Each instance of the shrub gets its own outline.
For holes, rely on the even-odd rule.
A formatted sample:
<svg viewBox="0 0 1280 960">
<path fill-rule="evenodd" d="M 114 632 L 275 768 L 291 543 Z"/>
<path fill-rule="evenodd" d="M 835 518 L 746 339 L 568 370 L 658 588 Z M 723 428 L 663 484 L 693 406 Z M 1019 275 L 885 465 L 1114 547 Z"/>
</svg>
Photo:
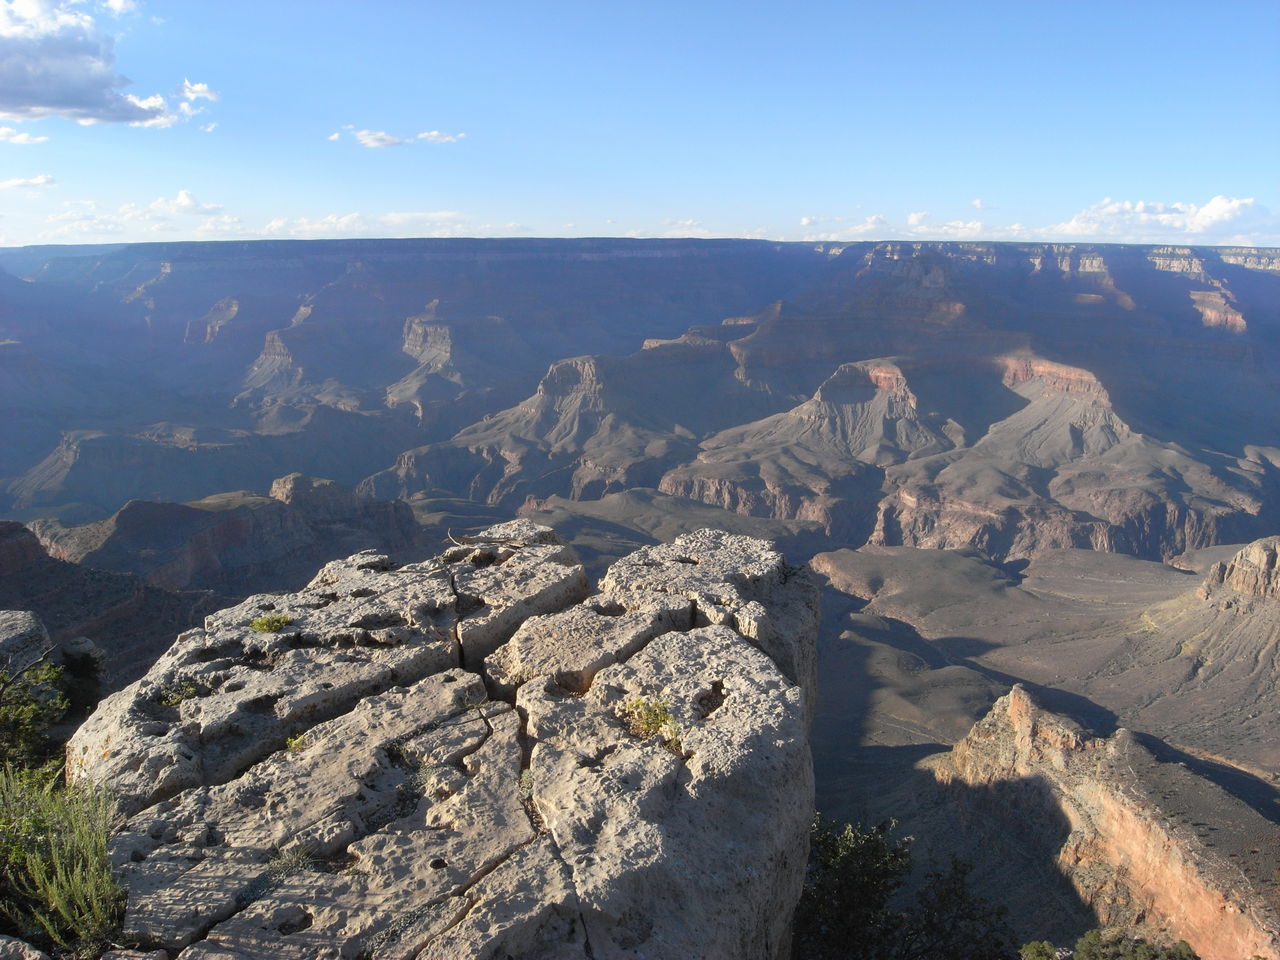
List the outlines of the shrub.
<svg viewBox="0 0 1280 960">
<path fill-rule="evenodd" d="M 181 703 L 198 695 L 198 689 L 195 683 L 189 680 L 185 680 L 178 683 L 169 685 L 161 689 L 158 696 L 159 704 L 168 707 L 176 707 Z"/>
<path fill-rule="evenodd" d="M 63 677 L 62 667 L 44 663 L 11 674 L 0 670 L 0 763 L 27 767 L 49 761 L 54 751 L 47 735 L 49 728 L 60 720 L 67 710 L 68 702 L 60 687 Z"/>
<path fill-rule="evenodd" d="M 295 622 L 294 618 L 279 614 L 259 616 L 250 622 L 250 628 L 256 632 L 267 633 L 274 633 Z"/>
<path fill-rule="evenodd" d="M 665 746 L 676 753 L 682 753 L 681 728 L 671 713 L 669 703 L 661 699 L 635 698 L 624 705 L 619 712 L 619 716 L 631 734 L 644 739 L 657 735 L 662 737 Z"/>
<path fill-rule="evenodd" d="M 1083 935 L 1076 943 L 1074 953 L 1075 960 L 1198 960 L 1197 956 L 1185 940 L 1168 947 L 1158 946 L 1141 939 L 1128 937 L 1120 932 L 1105 933 L 1099 929 L 1094 929 Z"/>
<path fill-rule="evenodd" d="M 78 957 L 98 956 L 117 930 L 124 906 L 124 895 L 111 876 L 107 855 L 107 843 L 115 815 L 110 796 L 94 787 L 58 787 L 58 780 L 47 772 L 25 771 L 6 765 L 0 768 L 0 911 L 18 936 L 51 944 Z"/>
<path fill-rule="evenodd" d="M 911 871 L 911 838 L 890 839 L 895 824 L 892 820 L 869 830 L 847 824 L 839 825 L 818 815 L 812 825 L 810 857 L 805 883 L 794 919 L 793 956 L 816 960 L 857 957 L 863 960 L 1011 960 L 1016 955 L 1003 910 L 970 893 L 967 880 L 970 867 L 954 859 L 948 870 L 930 872 L 913 901 L 900 910 L 894 902 Z"/>
</svg>

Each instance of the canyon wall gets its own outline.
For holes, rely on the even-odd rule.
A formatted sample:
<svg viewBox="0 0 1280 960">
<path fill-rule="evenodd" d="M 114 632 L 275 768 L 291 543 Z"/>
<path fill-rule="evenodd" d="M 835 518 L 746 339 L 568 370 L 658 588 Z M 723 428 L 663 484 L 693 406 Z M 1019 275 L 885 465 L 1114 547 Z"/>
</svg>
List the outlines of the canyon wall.
<svg viewBox="0 0 1280 960">
<path fill-rule="evenodd" d="M 1040 807 L 1065 820 L 1067 836 L 1055 850 L 1045 850 L 1102 923 L 1120 925 L 1159 940 L 1186 940 L 1204 960 L 1280 957 L 1280 920 L 1276 919 L 1273 860 L 1276 826 L 1244 803 L 1175 762 L 1161 762 L 1125 729 L 1108 738 L 1092 737 L 1068 718 L 1043 710 L 1020 684 L 995 703 L 990 713 L 934 767 L 935 776 L 962 797 L 968 788 L 980 787 L 984 813 L 1030 821 L 1047 814 Z"/>
</svg>

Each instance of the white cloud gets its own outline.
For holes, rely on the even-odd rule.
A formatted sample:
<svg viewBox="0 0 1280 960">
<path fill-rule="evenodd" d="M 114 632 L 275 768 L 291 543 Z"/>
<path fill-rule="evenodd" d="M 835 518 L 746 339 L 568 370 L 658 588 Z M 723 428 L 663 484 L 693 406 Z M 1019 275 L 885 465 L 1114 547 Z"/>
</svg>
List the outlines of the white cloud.
<svg viewBox="0 0 1280 960">
<path fill-rule="evenodd" d="M 252 235 L 244 226 L 240 217 L 223 214 L 222 215 L 206 217 L 197 228 L 197 232 L 203 236 L 234 237 L 248 237 Z"/>
<path fill-rule="evenodd" d="M 450 134 L 435 130 L 420 133 L 413 137 L 403 138 L 391 134 L 385 131 L 378 131 L 367 129 L 356 130 L 350 125 L 344 125 L 343 129 L 354 130 L 354 136 L 361 145 L 368 148 L 382 148 L 410 144 L 416 141 L 435 143 L 453 143 L 465 138 L 466 133 Z M 330 140 L 338 140 L 340 136 L 336 133 L 329 136 Z"/>
<path fill-rule="evenodd" d="M 391 212 L 379 215 L 368 215 L 361 213 L 331 214 L 321 217 L 276 218 L 268 222 L 257 234 L 266 237 L 287 237 L 304 239 L 358 237 L 438 237 L 473 236 L 492 232 L 509 233 L 513 229 L 524 229 L 518 224 L 506 224 L 499 227 L 488 224 L 473 225 L 463 212 L 446 210 L 427 212 Z"/>
<path fill-rule="evenodd" d="M 434 143 L 451 143 L 456 142 L 466 137 L 466 133 L 449 134 L 436 130 L 429 131 L 418 133 L 416 139 Z"/>
<path fill-rule="evenodd" d="M 384 148 L 403 144 L 407 142 L 384 131 L 376 131 L 363 129 L 355 132 L 355 137 L 362 146 L 369 148 Z"/>
<path fill-rule="evenodd" d="M 220 95 L 210 89 L 207 83 L 191 83 L 188 78 L 184 78 L 180 93 L 182 99 L 189 102 L 201 99 L 215 101 L 220 99 Z"/>
<path fill-rule="evenodd" d="M 330 141 L 336 141 L 340 140 L 341 136 L 341 132 L 335 132 L 326 137 Z"/>
<path fill-rule="evenodd" d="M 882 214 L 871 214 L 853 225 L 832 231 L 806 234 L 802 239 L 806 241 L 841 241 L 859 239 L 872 235 L 881 238 L 891 233 L 888 220 Z M 802 220 L 802 225 L 815 225 L 828 222 L 839 222 L 844 218 L 813 218 L 807 217 Z M 803 220 L 808 220 L 810 224 L 804 224 Z"/>
<path fill-rule="evenodd" d="M 1203 204 L 1187 202 L 1118 201 L 1108 197 L 1078 212 L 1068 220 L 1036 231 L 1037 234 L 1063 239 L 1095 239 L 1119 242 L 1148 243 L 1175 243 L 1184 242 L 1258 244 L 1274 242 L 1280 234 L 1280 220 L 1253 198 L 1237 198 L 1218 195 Z"/>
<path fill-rule="evenodd" d="M 200 130 L 205 133 L 212 133 L 218 126 L 218 122 L 210 122 L 200 126 Z"/>
<path fill-rule="evenodd" d="M 46 142 L 49 138 L 46 136 L 34 137 L 25 132 L 18 132 L 15 128 L 6 126 L 0 126 L 0 142 L 6 142 L 18 145 L 29 145 Z"/>
<path fill-rule="evenodd" d="M 0 181 L 0 189 L 9 189 L 23 187 L 42 187 L 51 186 L 56 183 L 55 179 L 49 174 L 42 174 L 29 178 L 16 178 Z"/>
<path fill-rule="evenodd" d="M 196 200 L 189 189 L 182 189 L 172 198 L 160 197 L 153 201 L 148 208 L 151 212 L 163 215 L 174 215 L 196 213 L 210 213 L 220 211 L 222 206 L 214 204 L 203 204 Z"/>
<path fill-rule="evenodd" d="M 979 211 L 992 210 L 997 208 L 985 202 L 980 198 L 976 198 L 969 203 L 973 208 Z"/>
<path fill-rule="evenodd" d="M 907 217 L 907 226 L 910 228 L 917 228 L 922 226 L 930 214 L 926 211 L 910 212 Z"/>
<path fill-rule="evenodd" d="M 69 0 L 8 0 L 0 4 L 0 117 L 33 118 L 55 115 L 84 122 L 127 122 L 146 125 L 166 113 L 162 99 L 132 97 L 122 92 L 130 81 L 115 71 L 114 37 L 101 31 L 85 4 Z M 121 0 L 102 5 L 113 14 L 125 13 L 133 4 Z"/>
</svg>

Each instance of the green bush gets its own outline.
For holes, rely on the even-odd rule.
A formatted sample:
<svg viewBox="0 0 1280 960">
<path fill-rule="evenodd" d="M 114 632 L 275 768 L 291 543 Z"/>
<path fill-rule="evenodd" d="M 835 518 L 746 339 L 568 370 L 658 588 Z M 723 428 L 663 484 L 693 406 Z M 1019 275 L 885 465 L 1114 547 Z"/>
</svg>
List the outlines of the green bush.
<svg viewBox="0 0 1280 960">
<path fill-rule="evenodd" d="M 113 823 L 113 803 L 103 791 L 90 787 L 59 788 L 58 779 L 45 771 L 22 770 L 6 765 L 0 768 L 0 912 L 12 932 L 26 939 L 49 944 L 78 957 L 96 956 L 104 949 L 119 926 L 124 907 L 124 895 L 111 876 L 107 855 L 107 844 Z"/>
<path fill-rule="evenodd" d="M 12 674 L 0 670 L 0 763 L 28 767 L 49 762 L 56 751 L 47 736 L 50 727 L 61 719 L 67 710 L 68 701 L 61 689 L 63 674 L 61 667 L 45 663 Z"/>
<path fill-rule="evenodd" d="M 251 621 L 250 626 L 255 632 L 274 633 L 295 622 L 294 618 L 285 615 L 273 614 L 258 617 Z"/>
<path fill-rule="evenodd" d="M 968 888 L 969 866 L 953 859 L 948 870 L 930 872 L 912 902 L 900 904 L 897 897 L 911 872 L 911 838 L 890 838 L 896 823 L 889 821 L 869 830 L 847 824 L 839 825 L 818 815 L 813 822 L 809 863 L 805 884 L 794 917 L 793 956 L 814 960 L 937 960 L 1012 960 L 1016 956 L 1003 909 L 972 895 Z"/>
<path fill-rule="evenodd" d="M 1099 929 L 1094 929 L 1083 935 L 1076 943 L 1073 956 L 1075 960 L 1198 960 L 1197 956 L 1185 940 L 1168 947 L 1157 946 L 1141 939 L 1128 937 L 1119 932 L 1105 933 Z"/>
</svg>

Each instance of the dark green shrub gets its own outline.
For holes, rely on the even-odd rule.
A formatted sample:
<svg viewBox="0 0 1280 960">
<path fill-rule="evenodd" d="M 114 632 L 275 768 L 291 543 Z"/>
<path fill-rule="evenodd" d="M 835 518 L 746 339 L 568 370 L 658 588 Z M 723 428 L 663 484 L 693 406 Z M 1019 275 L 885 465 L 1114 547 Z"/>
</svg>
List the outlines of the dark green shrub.
<svg viewBox="0 0 1280 960">
<path fill-rule="evenodd" d="M 858 959 L 865 960 L 1012 960 L 1016 955 L 1003 910 L 970 893 L 967 880 L 970 867 L 953 859 L 949 870 L 929 872 L 913 902 L 899 905 L 896 897 L 911 872 L 911 838 L 891 839 L 895 823 L 887 822 L 869 830 L 847 824 L 841 826 L 818 815 L 813 823 L 808 876 L 794 918 L 793 956 L 814 960 Z"/>
<path fill-rule="evenodd" d="M 1158 946 L 1141 939 L 1128 937 L 1119 932 L 1105 933 L 1099 929 L 1094 929 L 1082 936 L 1075 945 L 1074 960 L 1198 960 L 1197 955 L 1185 941 L 1166 947 Z"/>
<path fill-rule="evenodd" d="M 7 765 L 0 768 L 0 911 L 10 931 L 33 942 L 55 946 L 77 957 L 97 956 L 108 944 L 119 925 L 124 906 L 124 895 L 112 878 L 107 857 L 107 845 L 114 817 L 112 800 L 102 791 L 88 786 L 59 789 L 58 779 L 45 771 L 20 770 Z"/>
<path fill-rule="evenodd" d="M 45 662 L 12 674 L 0 670 L 0 764 L 11 764 L 22 767 L 29 767 L 50 761 L 55 751 L 48 738 L 48 729 L 63 717 L 68 707 L 68 701 L 60 686 L 63 678 L 63 668 Z"/>
</svg>

